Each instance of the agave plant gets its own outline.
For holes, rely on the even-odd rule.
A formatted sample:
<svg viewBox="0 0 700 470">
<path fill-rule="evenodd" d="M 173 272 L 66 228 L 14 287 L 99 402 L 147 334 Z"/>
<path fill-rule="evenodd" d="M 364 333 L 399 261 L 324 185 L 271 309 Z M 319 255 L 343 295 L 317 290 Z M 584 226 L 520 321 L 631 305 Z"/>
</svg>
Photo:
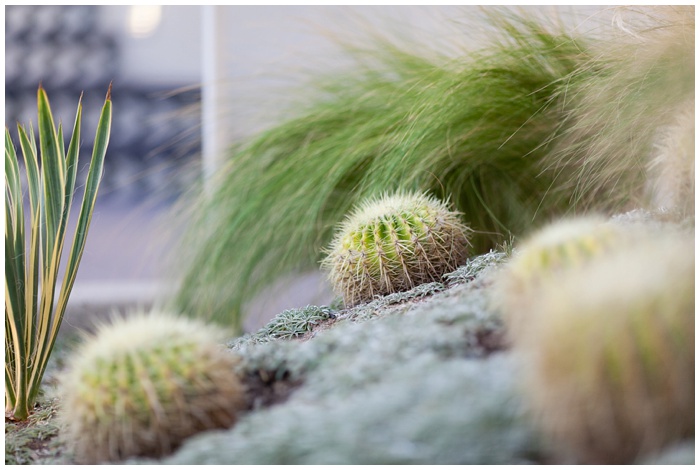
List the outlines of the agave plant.
<svg viewBox="0 0 700 470">
<path fill-rule="evenodd" d="M 5 226 L 5 380 L 6 418 L 23 420 L 27 418 L 36 401 L 43 376 L 57 336 L 82 256 L 100 182 L 110 134 L 112 109 L 110 85 L 98 124 L 80 212 L 60 291 L 56 299 L 56 290 L 69 216 L 74 196 L 81 136 L 82 96 L 79 102 L 68 150 L 64 149 L 64 135 L 62 125 L 55 126 L 47 94 L 41 85 L 37 92 L 39 148 L 31 124 L 28 131 L 18 123 L 19 141 L 26 171 L 29 216 L 27 224 L 18 157 L 8 129 L 5 136 L 6 221 Z"/>
</svg>

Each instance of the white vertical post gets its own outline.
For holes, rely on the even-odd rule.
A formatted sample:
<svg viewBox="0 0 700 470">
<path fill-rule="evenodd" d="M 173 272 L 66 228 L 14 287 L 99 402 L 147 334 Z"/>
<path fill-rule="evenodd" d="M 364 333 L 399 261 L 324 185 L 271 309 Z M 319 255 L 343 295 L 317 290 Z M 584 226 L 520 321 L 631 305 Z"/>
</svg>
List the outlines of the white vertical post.
<svg viewBox="0 0 700 470">
<path fill-rule="evenodd" d="M 202 77 L 202 152 L 203 176 L 206 188 L 210 187 L 208 182 L 219 166 L 220 155 L 222 151 L 220 125 L 220 88 L 222 61 L 220 52 L 221 44 L 218 37 L 221 33 L 220 23 L 224 14 L 222 6 L 209 5 L 201 7 L 201 42 L 202 48 L 201 55 Z"/>
</svg>

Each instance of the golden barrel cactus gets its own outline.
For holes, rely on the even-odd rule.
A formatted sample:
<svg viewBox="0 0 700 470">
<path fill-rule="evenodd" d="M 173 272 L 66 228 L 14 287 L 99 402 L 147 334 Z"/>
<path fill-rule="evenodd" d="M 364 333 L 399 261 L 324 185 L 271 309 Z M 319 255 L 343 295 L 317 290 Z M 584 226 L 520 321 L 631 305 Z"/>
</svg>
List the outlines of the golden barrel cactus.
<svg viewBox="0 0 700 470">
<path fill-rule="evenodd" d="M 115 319 L 112 324 L 100 326 L 96 334 L 81 345 L 72 358 L 70 370 L 62 378 L 60 386 L 63 403 L 61 418 L 65 425 L 67 440 L 78 462 L 91 464 L 122 459 L 134 456 L 162 456 L 172 451 L 186 438 L 202 430 L 230 427 L 246 404 L 244 388 L 234 370 L 239 359 L 219 345 L 220 335 L 219 330 L 195 321 L 154 312 L 149 314 L 136 313 L 126 318 Z"/>
<path fill-rule="evenodd" d="M 470 231 L 461 221 L 458 213 L 450 210 L 446 203 L 422 193 L 399 193 L 368 200 L 353 211 L 341 225 L 327 252 L 327 256 L 322 263 L 336 292 L 342 296 L 346 305 L 351 306 L 371 300 L 375 296 L 408 290 L 422 283 L 440 281 L 443 275 L 452 271 L 465 262 L 468 254 Z"/>
<path fill-rule="evenodd" d="M 620 246 L 613 252 L 577 269 L 571 269 L 552 279 L 543 287 L 533 307 L 537 312 L 515 345 L 526 362 L 524 369 L 527 389 L 535 416 L 556 447 L 569 450 L 583 463 L 632 463 L 639 457 L 659 450 L 671 443 L 693 436 L 695 415 L 694 364 L 695 353 L 694 336 L 695 326 L 694 241 L 692 236 L 669 233 Z"/>
</svg>

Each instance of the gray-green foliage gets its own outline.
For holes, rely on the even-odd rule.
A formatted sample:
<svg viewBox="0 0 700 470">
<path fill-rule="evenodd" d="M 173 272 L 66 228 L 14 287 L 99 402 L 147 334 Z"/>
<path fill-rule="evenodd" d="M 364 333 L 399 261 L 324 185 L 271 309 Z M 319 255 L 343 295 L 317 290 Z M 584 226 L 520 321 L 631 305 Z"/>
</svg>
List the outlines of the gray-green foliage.
<svg viewBox="0 0 700 470">
<path fill-rule="evenodd" d="M 227 166 L 216 176 L 212 193 L 193 205 L 190 231 L 183 244 L 184 272 L 175 301 L 179 310 L 240 328 L 242 308 L 262 287 L 284 274 L 316 266 L 338 223 L 355 204 L 369 197 L 394 190 L 426 191 L 443 200 L 449 200 L 475 232 L 471 243 L 478 254 L 504 241 L 510 232 L 521 233 L 535 223 L 567 210 L 567 198 L 554 189 L 558 173 L 542 167 L 542 159 L 562 119 L 564 94 L 560 90 L 573 84 L 567 78 L 587 56 L 584 45 L 559 30 L 534 21 L 494 14 L 491 46 L 453 59 L 436 50 L 426 55 L 379 41 L 374 50 L 360 57 L 352 73 L 320 77 L 301 95 L 308 101 L 300 105 L 294 117 L 233 148 Z"/>
<path fill-rule="evenodd" d="M 432 282 L 419 285 L 409 291 L 393 293 L 385 296 L 378 297 L 374 300 L 370 302 L 356 306 L 347 311 L 341 318 L 346 318 L 354 320 L 363 320 L 368 319 L 376 315 L 379 311 L 383 311 L 387 307 L 403 304 L 408 301 L 420 299 L 435 294 L 444 290 L 444 284 L 437 282 Z"/>
<path fill-rule="evenodd" d="M 438 362 L 443 358 L 467 357 L 474 358 L 484 357 L 489 351 L 480 341 L 484 337 L 497 334 L 503 327 L 498 318 L 483 311 L 481 304 L 466 292 L 456 293 L 434 299 L 429 306 L 407 305 L 369 323 L 350 323 L 338 326 L 316 340 L 319 347 L 327 350 L 325 359 L 313 369 L 313 373 L 306 376 L 307 386 L 298 392 L 301 396 L 316 399 L 328 394 L 348 396 L 369 383 L 384 382 L 386 373 L 401 364 L 409 364 L 419 370 L 421 358 L 431 358 Z"/>
<path fill-rule="evenodd" d="M 247 335 L 236 340 L 237 342 L 244 341 L 249 341 L 264 342 L 276 339 L 285 339 L 298 337 L 312 330 L 314 326 L 325 320 L 334 317 L 333 309 L 325 306 L 308 306 L 304 308 L 289 309 L 282 312 L 276 316 L 256 333 L 252 335 Z"/>
<path fill-rule="evenodd" d="M 259 411 L 242 419 L 236 427 L 226 432 L 212 433 L 194 438 L 172 457 L 164 460 L 165 464 L 475 464 L 523 463 L 537 446 L 536 438 L 524 417 L 522 408 L 514 388 L 514 367 L 507 354 L 483 360 L 451 359 L 423 356 L 397 365 L 383 374 L 382 379 L 347 397 L 330 393 L 310 399 L 294 398 L 285 404 Z"/>
<path fill-rule="evenodd" d="M 167 464 L 484 464 L 523 463 L 537 457 L 540 449 L 537 435 L 530 425 L 517 390 L 516 363 L 509 353 L 497 352 L 504 346 L 498 341 L 504 327 L 497 314 L 489 310 L 486 293 L 491 283 L 484 268 L 495 266 L 498 258 L 491 254 L 473 260 L 476 280 L 446 288 L 440 283 L 429 284 L 419 292 L 410 291 L 390 300 L 386 296 L 362 307 L 335 312 L 333 328 L 317 332 L 313 338 L 302 342 L 294 339 L 262 341 L 252 336 L 234 341 L 230 347 L 243 357 L 242 372 L 252 375 L 264 370 L 267 376 L 296 381 L 302 384 L 286 402 L 267 408 L 253 410 L 228 431 L 204 434 L 190 440 L 173 456 L 161 462 Z M 373 314 L 357 314 L 363 308 Z M 302 309 L 292 314 L 302 317 Z"/>
<path fill-rule="evenodd" d="M 67 463 L 62 457 L 66 450 L 62 447 L 58 437 L 60 429 L 54 418 L 60 402 L 56 399 L 46 399 L 40 396 L 38 402 L 38 407 L 33 409 L 33 413 L 28 420 L 23 423 L 18 423 L 9 421 L 5 423 L 5 465 L 49 464 L 62 464 Z"/>
<path fill-rule="evenodd" d="M 486 319 L 493 324 L 488 328 L 500 326 L 500 319 L 488 312 L 484 297 L 479 290 L 483 285 L 483 280 L 465 287 L 445 292 L 445 284 L 437 282 L 422 284 L 408 291 L 391 294 L 377 298 L 371 302 L 344 310 L 335 310 L 329 307 L 308 306 L 301 309 L 292 309 L 282 312 L 254 334 L 242 336 L 229 342 L 229 347 L 243 354 L 244 360 L 255 362 L 254 357 L 272 358 L 276 357 L 283 361 L 288 357 L 321 357 L 325 348 L 334 349 L 344 336 L 342 323 L 356 323 L 380 316 L 384 317 L 415 310 L 420 311 L 437 312 L 435 317 L 411 316 L 401 319 L 388 320 L 392 322 L 409 321 L 414 318 L 418 328 L 436 322 L 454 323 L 466 319 L 467 328 L 477 329 L 475 325 Z M 491 251 L 486 254 L 471 258 L 457 270 L 444 276 L 449 286 L 453 287 L 473 281 L 479 275 L 485 275 L 505 258 L 505 253 Z M 322 337 L 304 347 L 295 342 L 277 341 L 264 348 L 254 348 L 258 343 L 266 343 L 278 338 L 294 338 L 306 333 L 315 325 L 330 318 L 337 319 L 341 324 Z M 253 364 L 249 369 L 261 368 L 268 370 L 281 368 L 273 359 L 273 364 Z M 375 331 L 370 335 L 394 337 L 391 331 L 392 325 L 385 327 L 380 324 L 384 331 Z M 412 303 L 430 296 L 430 303 Z M 295 349 L 295 354 L 287 354 L 286 349 Z M 305 355 L 305 349 L 310 349 L 309 353 Z M 291 366 L 291 371 L 297 370 Z"/>
<path fill-rule="evenodd" d="M 229 342 L 229 347 L 238 349 L 250 343 L 268 342 L 277 339 L 295 338 L 303 335 L 325 320 L 331 319 L 359 321 L 371 318 L 380 313 L 385 314 L 389 306 L 399 306 L 413 300 L 417 300 L 434 295 L 445 290 L 446 286 L 450 287 L 470 282 L 476 278 L 479 274 L 497 266 L 507 258 L 507 253 L 492 250 L 488 253 L 470 258 L 461 266 L 454 271 L 443 276 L 445 283 L 435 282 L 421 284 L 408 291 L 379 296 L 370 302 L 344 310 L 330 306 L 311 306 L 286 310 L 276 316 L 254 334 L 246 334 Z"/>
<path fill-rule="evenodd" d="M 469 284 L 434 296 L 429 303 L 407 303 L 379 306 L 372 310 L 373 315 L 352 315 L 352 310 L 331 329 L 320 333 L 312 341 L 300 342 L 277 341 L 260 344 L 254 341 L 236 343 L 233 348 L 244 357 L 245 369 L 249 371 L 264 370 L 291 374 L 293 378 L 303 378 L 308 381 L 318 380 L 333 388 L 335 380 L 341 388 L 352 383 L 354 377 L 367 381 L 384 370 L 391 369 L 395 363 L 409 361 L 422 354 L 438 355 L 442 357 L 465 356 L 479 357 L 485 353 L 479 342 L 479 337 L 502 329 L 500 318 L 485 310 L 486 305 L 484 296 Z M 308 371 L 314 371 L 314 377 L 308 375 Z"/>
<path fill-rule="evenodd" d="M 506 252 L 490 250 L 489 252 L 483 255 L 475 257 L 471 259 L 451 273 L 447 273 L 443 277 L 449 286 L 468 282 L 476 278 L 477 275 L 487 268 L 498 265 L 508 259 L 508 255 Z"/>
</svg>

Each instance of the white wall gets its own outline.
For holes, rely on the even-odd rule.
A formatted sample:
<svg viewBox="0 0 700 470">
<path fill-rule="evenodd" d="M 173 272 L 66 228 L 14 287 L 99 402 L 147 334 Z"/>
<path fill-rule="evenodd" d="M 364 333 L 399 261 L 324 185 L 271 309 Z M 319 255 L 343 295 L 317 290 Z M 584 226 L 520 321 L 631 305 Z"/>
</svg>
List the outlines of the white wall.
<svg viewBox="0 0 700 470">
<path fill-rule="evenodd" d="M 467 6 L 226 6 L 218 8 L 226 26 L 220 37 L 222 67 L 220 120 L 229 140 L 250 134 L 270 124 L 294 90 L 293 86 L 318 73 L 326 73 L 347 66 L 335 40 L 346 39 L 354 43 L 370 43 L 371 34 L 378 34 L 431 51 L 438 50 L 449 55 L 463 54 L 464 49 L 475 49 L 484 45 L 486 25 L 480 7 Z M 561 21 L 573 28 L 593 28 L 605 7 L 595 6 L 562 7 L 558 6 L 532 6 L 519 8 L 530 14 L 549 17 L 556 22 Z"/>
<path fill-rule="evenodd" d="M 429 46 L 454 54 L 466 47 L 477 48 L 483 40 L 482 29 L 487 27 L 479 18 L 480 8 L 475 6 L 217 6 L 217 44 L 220 63 L 219 79 L 216 84 L 220 89 L 218 119 L 229 141 L 258 130 L 268 123 L 291 86 L 311 75 L 346 66 L 332 38 L 349 38 L 354 41 L 362 40 L 377 32 L 415 43 L 416 47 Z M 167 86 L 196 85 L 202 83 L 201 6 L 162 6 L 160 23 L 150 36 L 139 38 L 129 33 L 131 6 L 103 6 L 102 20 L 105 27 L 119 32 L 122 51 L 122 80 L 143 82 Z M 558 7 L 554 6 L 529 6 L 522 9 L 539 16 L 553 16 L 558 13 L 572 26 L 606 9 L 599 6 Z"/>
</svg>

